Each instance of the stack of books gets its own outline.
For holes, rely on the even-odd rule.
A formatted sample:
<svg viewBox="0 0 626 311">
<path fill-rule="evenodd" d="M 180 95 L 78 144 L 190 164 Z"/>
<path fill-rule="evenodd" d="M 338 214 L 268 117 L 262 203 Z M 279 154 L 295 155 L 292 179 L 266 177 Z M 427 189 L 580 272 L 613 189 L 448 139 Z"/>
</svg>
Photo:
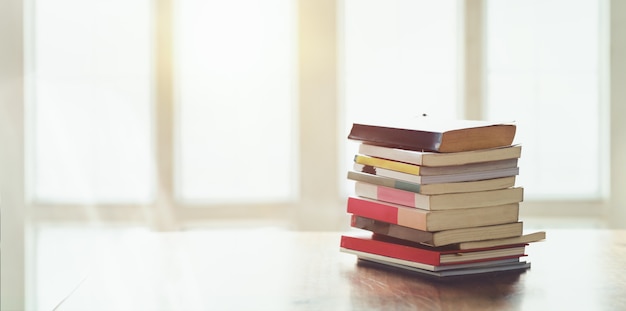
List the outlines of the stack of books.
<svg viewBox="0 0 626 311">
<path fill-rule="evenodd" d="M 544 231 L 525 234 L 519 216 L 519 208 L 523 198 L 523 188 L 516 186 L 516 177 L 519 173 L 518 161 L 521 155 L 521 146 L 513 144 L 516 128 L 515 123 L 495 123 L 465 120 L 443 121 L 420 117 L 392 123 L 354 123 L 348 138 L 360 143 L 353 165 L 347 176 L 355 184 L 354 195 L 348 198 L 347 209 L 355 232 L 341 236 L 341 251 L 354 254 L 364 261 L 440 277 L 478 274 L 491 272 L 529 269 L 531 263 L 524 260 L 528 244 L 545 239 Z"/>
</svg>

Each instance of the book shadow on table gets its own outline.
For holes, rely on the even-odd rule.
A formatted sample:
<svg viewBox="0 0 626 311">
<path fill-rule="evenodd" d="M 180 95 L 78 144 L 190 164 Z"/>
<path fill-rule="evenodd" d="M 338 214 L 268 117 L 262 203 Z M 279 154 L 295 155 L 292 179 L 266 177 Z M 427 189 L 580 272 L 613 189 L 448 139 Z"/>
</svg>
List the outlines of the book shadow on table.
<svg viewBox="0 0 626 311">
<path fill-rule="evenodd" d="M 386 306 L 399 304 L 418 309 L 452 310 L 461 309 L 499 310 L 514 308 L 521 302 L 519 281 L 526 270 L 521 270 L 498 272 L 493 272 L 477 275 L 458 276 L 441 278 L 422 274 L 365 260 L 357 260 L 357 269 L 347 275 L 351 282 L 351 299 L 354 305 L 359 305 L 369 308 L 382 308 Z"/>
</svg>

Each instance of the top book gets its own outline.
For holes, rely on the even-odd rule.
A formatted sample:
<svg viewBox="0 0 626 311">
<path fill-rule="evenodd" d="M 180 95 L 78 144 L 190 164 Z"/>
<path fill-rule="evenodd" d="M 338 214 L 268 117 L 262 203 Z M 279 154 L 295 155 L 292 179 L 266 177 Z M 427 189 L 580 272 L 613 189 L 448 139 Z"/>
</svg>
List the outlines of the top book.
<svg viewBox="0 0 626 311">
<path fill-rule="evenodd" d="M 409 150 L 447 153 L 476 150 L 507 146 L 512 145 L 517 126 L 513 123 L 502 123 L 474 120 L 449 120 L 433 119 L 429 117 L 414 117 L 406 119 L 401 119 L 391 122 L 381 122 L 353 123 L 348 139 L 364 142 L 374 145 Z"/>
</svg>

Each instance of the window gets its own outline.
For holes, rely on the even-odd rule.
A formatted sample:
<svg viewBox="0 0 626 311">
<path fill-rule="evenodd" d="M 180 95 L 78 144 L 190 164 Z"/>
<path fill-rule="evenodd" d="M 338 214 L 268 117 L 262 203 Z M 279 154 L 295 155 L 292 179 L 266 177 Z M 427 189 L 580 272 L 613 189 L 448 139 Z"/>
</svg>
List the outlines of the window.
<svg viewBox="0 0 626 311">
<path fill-rule="evenodd" d="M 27 192 L 39 202 L 62 204 L 120 205 L 138 208 L 134 215 L 140 219 L 144 206 L 172 206 L 166 214 L 180 220 L 209 219 L 216 215 L 247 215 L 247 209 L 222 213 L 187 211 L 189 206 L 210 207 L 246 206 L 255 211 L 259 206 L 289 208 L 308 205 L 313 198 L 328 202 L 339 202 L 346 192 L 335 190 L 347 186 L 343 178 L 355 146 L 344 148 L 351 120 L 363 115 L 390 116 L 401 111 L 464 118 L 469 110 L 467 94 L 463 92 L 466 48 L 463 13 L 476 8 L 476 2 L 440 1 L 342 1 L 316 5 L 277 0 L 271 3 L 178 0 L 160 2 L 155 7 L 149 1 L 127 3 L 65 0 L 54 5 L 33 0 L 27 8 L 26 63 L 30 72 L 26 90 L 28 143 L 30 155 Z M 485 36 L 481 50 L 485 69 L 472 72 L 483 83 L 484 102 L 478 109 L 482 118 L 515 120 L 521 125 L 517 141 L 524 146 L 519 183 L 526 188 L 526 199 L 572 199 L 600 200 L 608 192 L 606 168 L 601 163 L 608 158 L 608 142 L 599 138 L 606 134 L 603 82 L 603 2 L 582 1 L 568 2 L 487 1 L 477 9 L 483 14 L 473 35 Z M 583 138 L 591 144 L 573 160 L 567 147 Z M 564 137 L 557 145 L 544 139 L 540 131 L 549 131 Z M 568 14 L 557 14 L 562 6 L 568 6 Z M 566 108 L 568 119 L 560 118 Z M 270 218 L 282 213 L 275 209 Z"/>
<path fill-rule="evenodd" d="M 603 159 L 608 155 L 609 147 L 601 138 L 607 129 L 602 122 L 604 115 L 601 81 L 602 75 L 601 59 L 603 48 L 601 20 L 601 1 L 564 1 L 486 1 L 486 115 L 491 118 L 518 121 L 519 127 L 517 139 L 523 146 L 523 154 L 520 163 L 519 183 L 524 185 L 527 199 L 569 200 L 574 199 L 601 199 L 606 192 L 604 181 L 606 177 Z"/>
<path fill-rule="evenodd" d="M 204 1 L 180 0 L 172 3 L 173 39 L 155 31 L 154 23 L 164 23 L 163 15 L 152 15 L 154 9 L 149 1 L 114 2 L 63 0 L 55 3 L 32 1 L 32 39 L 26 45 L 32 58 L 26 59 L 33 73 L 27 93 L 30 97 L 33 131 L 33 196 L 38 201 L 52 203 L 103 204 L 114 203 L 149 204 L 155 201 L 157 191 L 173 191 L 156 185 L 159 145 L 154 145 L 155 132 L 167 130 L 153 120 L 156 115 L 166 113 L 157 109 L 154 103 L 162 93 L 155 89 L 154 79 L 164 79 L 175 85 L 172 106 L 175 136 L 172 152 L 175 156 L 173 176 L 161 176 L 175 179 L 176 201 L 201 204 L 293 201 L 297 188 L 295 117 L 296 109 L 296 30 L 294 2 L 278 0 L 273 3 L 253 1 Z M 168 40 L 174 51 L 174 72 L 158 71 L 154 48 L 157 42 Z"/>
<path fill-rule="evenodd" d="M 150 1 L 104 1 L 61 0 L 57 1 L 33 1 L 31 16 L 31 39 L 25 42 L 28 57 L 26 61 L 30 73 L 26 93 L 31 105 L 27 111 L 32 121 L 32 164 L 32 175 L 29 182 L 34 200 L 44 202 L 73 203 L 150 202 L 154 193 L 152 150 L 152 61 L 151 8 Z"/>
<path fill-rule="evenodd" d="M 256 1 L 245 0 L 229 1 L 180 0 L 175 2 L 175 93 L 177 141 L 177 159 L 176 163 L 177 197 L 185 201 L 198 202 L 223 202 L 286 201 L 293 200 L 297 191 L 296 129 L 296 40 L 295 2 L 286 0 Z"/>
<path fill-rule="evenodd" d="M 374 0 L 362 1 L 344 0 L 342 56 L 344 67 L 343 74 L 344 97 L 348 119 L 376 116 L 384 118 L 408 113 L 418 115 L 424 113 L 446 117 L 457 117 L 457 103 L 459 99 L 457 77 L 459 68 L 458 59 L 458 9 L 456 0 L 431 2 L 423 1 L 386 1 Z"/>
</svg>

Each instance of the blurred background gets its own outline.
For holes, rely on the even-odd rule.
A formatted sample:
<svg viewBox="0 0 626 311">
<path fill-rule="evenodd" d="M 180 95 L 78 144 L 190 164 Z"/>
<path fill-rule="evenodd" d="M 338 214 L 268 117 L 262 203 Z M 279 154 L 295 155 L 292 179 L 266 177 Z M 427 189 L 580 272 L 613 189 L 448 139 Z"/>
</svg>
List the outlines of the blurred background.
<svg viewBox="0 0 626 311">
<path fill-rule="evenodd" d="M 600 0 L 442 0 L 438 1 L 394 0 L 229 0 L 55 0 L 4 0 L 0 6 L 0 204 L 2 219 L 2 296 L 30 294 L 34 310 L 52 304 L 45 296 L 45 282 L 56 277 L 42 265 L 60 248 L 84 245 L 84 239 L 68 245 L 61 242 L 117 227 L 131 232 L 247 228 L 277 228 L 281 230 L 346 230 L 348 223 L 344 203 L 352 188 L 345 176 L 358 144 L 345 139 L 353 122 L 363 118 L 427 114 L 434 117 L 515 121 L 518 126 L 516 141 L 523 148 L 517 185 L 525 188 L 525 199 L 520 212 L 528 227 L 622 227 L 626 225 L 626 159 L 625 91 L 619 88 L 626 83 L 626 10 L 620 1 Z"/>
</svg>

